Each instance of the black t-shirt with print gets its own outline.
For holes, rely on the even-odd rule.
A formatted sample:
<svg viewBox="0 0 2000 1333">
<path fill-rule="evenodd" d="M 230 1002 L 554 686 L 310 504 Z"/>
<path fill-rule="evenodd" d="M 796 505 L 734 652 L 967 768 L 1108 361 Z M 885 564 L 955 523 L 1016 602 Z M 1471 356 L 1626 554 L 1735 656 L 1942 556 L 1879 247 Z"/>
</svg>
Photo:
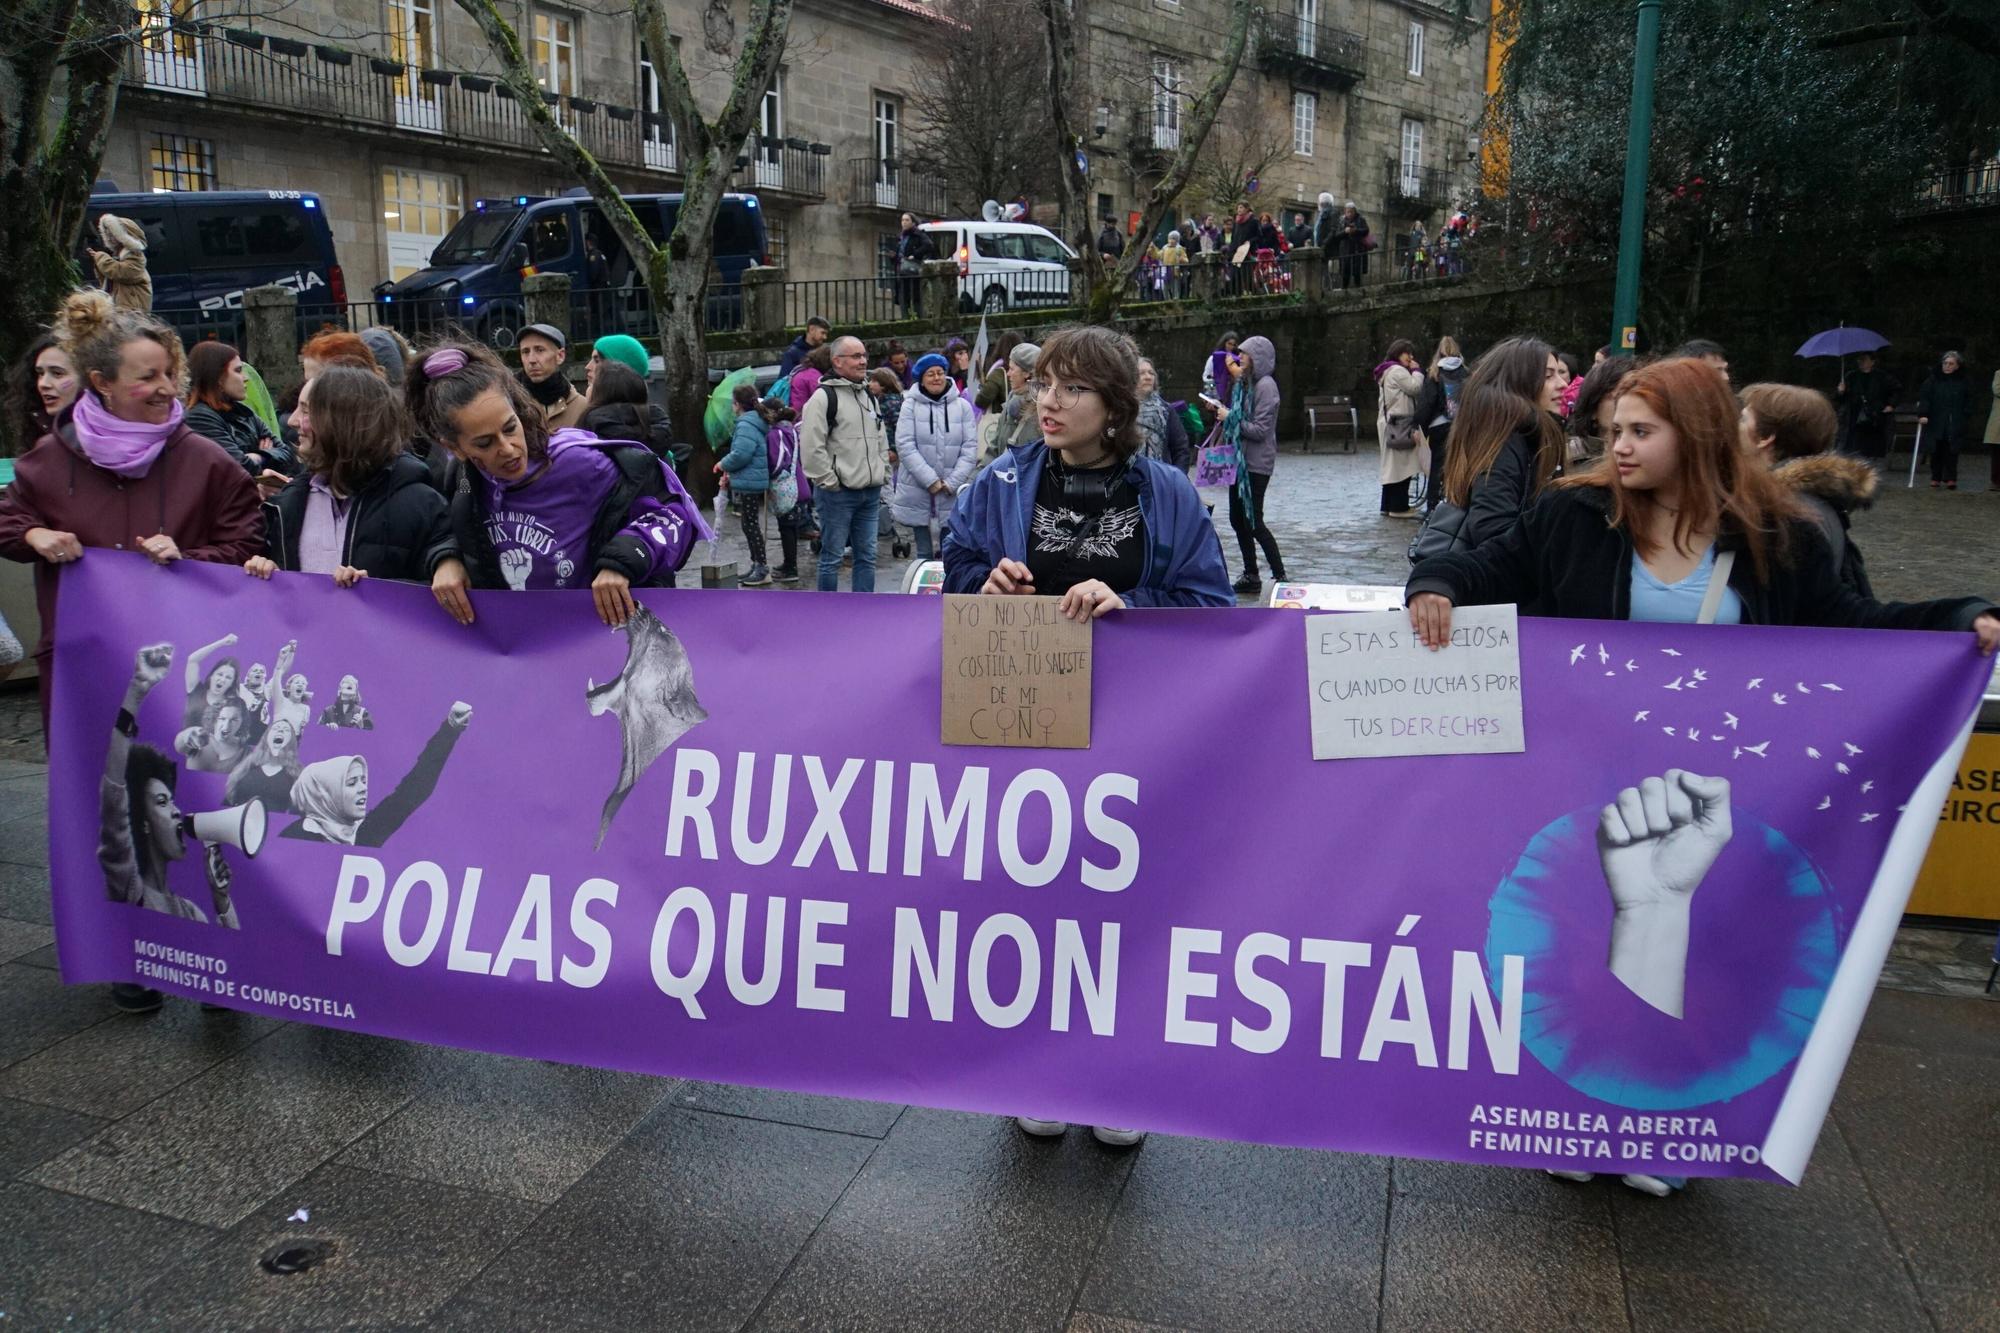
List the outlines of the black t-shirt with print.
<svg viewBox="0 0 2000 1333">
<path fill-rule="evenodd" d="M 1040 477 L 1028 540 L 1027 560 L 1038 595 L 1060 595 L 1076 584 L 1095 579 L 1121 594 L 1137 587 L 1144 569 L 1147 540 L 1136 487 L 1130 478 L 1129 465 L 1117 464 L 1098 469 L 1065 468 L 1052 458 Z"/>
</svg>

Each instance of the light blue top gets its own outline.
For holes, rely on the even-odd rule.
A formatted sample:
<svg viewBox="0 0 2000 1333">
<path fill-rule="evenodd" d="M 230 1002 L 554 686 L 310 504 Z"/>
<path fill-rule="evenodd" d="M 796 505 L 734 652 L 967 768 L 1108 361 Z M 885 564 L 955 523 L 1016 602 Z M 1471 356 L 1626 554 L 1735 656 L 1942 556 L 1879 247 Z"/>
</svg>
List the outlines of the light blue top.
<svg viewBox="0 0 2000 1333">
<path fill-rule="evenodd" d="M 1696 622 L 1715 567 L 1716 553 L 1712 544 L 1697 566 L 1687 576 L 1672 584 L 1666 584 L 1651 573 L 1636 555 L 1633 560 L 1630 588 L 1630 620 L 1690 624 Z M 1724 592 L 1714 622 L 1720 624 L 1741 624 L 1743 607 L 1741 598 L 1732 588 Z"/>
</svg>

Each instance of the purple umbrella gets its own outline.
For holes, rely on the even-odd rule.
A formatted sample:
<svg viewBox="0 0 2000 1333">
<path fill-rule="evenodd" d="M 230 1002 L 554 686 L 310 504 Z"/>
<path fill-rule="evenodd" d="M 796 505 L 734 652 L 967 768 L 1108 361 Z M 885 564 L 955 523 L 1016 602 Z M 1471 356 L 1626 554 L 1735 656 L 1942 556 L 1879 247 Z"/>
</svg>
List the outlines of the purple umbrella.
<svg viewBox="0 0 2000 1333">
<path fill-rule="evenodd" d="M 1874 351 L 1889 344 L 1890 340 L 1869 329 L 1843 325 L 1814 335 L 1797 349 L 1795 355 L 1801 357 L 1842 356 Z"/>
</svg>

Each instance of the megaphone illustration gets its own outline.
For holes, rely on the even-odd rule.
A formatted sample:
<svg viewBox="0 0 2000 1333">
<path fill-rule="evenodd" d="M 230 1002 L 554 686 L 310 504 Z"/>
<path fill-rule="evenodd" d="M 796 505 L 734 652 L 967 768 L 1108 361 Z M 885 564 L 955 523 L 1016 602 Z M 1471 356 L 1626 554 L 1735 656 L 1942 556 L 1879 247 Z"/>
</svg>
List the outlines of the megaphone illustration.
<svg viewBox="0 0 2000 1333">
<path fill-rule="evenodd" d="M 181 815 L 181 828 L 184 833 L 206 844 L 222 843 L 239 848 L 247 857 L 256 857 L 266 837 L 267 817 L 266 808 L 259 798 L 243 804 L 212 811 Z"/>
</svg>

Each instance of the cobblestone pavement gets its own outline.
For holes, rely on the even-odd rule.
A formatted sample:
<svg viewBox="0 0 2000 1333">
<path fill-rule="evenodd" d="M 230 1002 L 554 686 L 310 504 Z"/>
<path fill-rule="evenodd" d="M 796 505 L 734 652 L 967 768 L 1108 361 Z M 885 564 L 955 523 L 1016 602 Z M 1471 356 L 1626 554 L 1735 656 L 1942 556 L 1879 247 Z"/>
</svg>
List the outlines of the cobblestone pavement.
<svg viewBox="0 0 2000 1333">
<path fill-rule="evenodd" d="M 1538 1173 L 1155 1137 L 1135 1151 L 1103 1151 L 1078 1132 L 1047 1144 L 985 1117 L 597 1071 L 394 1042 L 173 1003 L 148 1018 L 115 1014 L 98 987 L 62 988 L 54 971 L 42 769 L 32 690 L 0 693 L 0 1325 L 10 1328 L 874 1329 L 1031 1328 L 1103 1333 L 1172 1329 L 1964 1329 L 2000 1327 L 2000 1004 L 1978 998 L 1989 939 L 1930 929 L 1904 930 L 1802 1188 L 1706 1181 L 1665 1202 L 1605 1181 L 1571 1186 Z M 1285 456 L 1272 495 L 1272 518 L 1297 578 L 1397 582 L 1409 525 L 1375 518 L 1373 457 Z M 1892 491 L 1858 529 L 1879 586 L 1888 597 L 2000 586 L 2000 498 Z"/>
</svg>

